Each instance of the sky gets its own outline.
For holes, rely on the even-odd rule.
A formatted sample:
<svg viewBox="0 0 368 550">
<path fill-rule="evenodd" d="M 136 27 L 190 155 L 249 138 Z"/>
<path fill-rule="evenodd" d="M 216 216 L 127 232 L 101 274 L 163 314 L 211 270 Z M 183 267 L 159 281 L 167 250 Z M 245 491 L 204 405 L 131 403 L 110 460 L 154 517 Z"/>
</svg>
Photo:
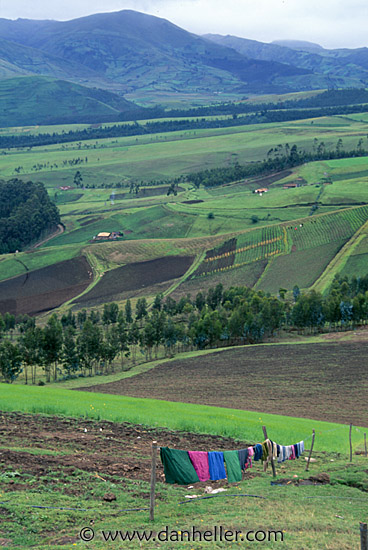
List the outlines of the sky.
<svg viewBox="0 0 368 550">
<path fill-rule="evenodd" d="M 295 39 L 315 42 L 327 48 L 347 47 L 351 48 L 368 46 L 368 0 L 102 0 L 0 0 L 0 17 L 11 19 L 22 18 L 68 20 L 96 13 L 119 11 L 125 9 L 131 9 L 164 18 L 189 31 L 199 34 L 211 33 L 226 34 L 267 42 L 280 39 Z"/>
</svg>

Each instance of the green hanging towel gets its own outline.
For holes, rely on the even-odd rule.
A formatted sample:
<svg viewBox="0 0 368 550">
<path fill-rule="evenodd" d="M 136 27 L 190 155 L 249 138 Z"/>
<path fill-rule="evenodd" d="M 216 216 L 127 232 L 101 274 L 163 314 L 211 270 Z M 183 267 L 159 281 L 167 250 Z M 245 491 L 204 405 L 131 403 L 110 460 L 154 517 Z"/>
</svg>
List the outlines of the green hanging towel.
<svg viewBox="0 0 368 550">
<path fill-rule="evenodd" d="M 163 464 L 166 482 L 172 484 L 176 483 L 184 485 L 199 482 L 199 479 L 190 459 L 187 451 L 168 448 L 169 447 L 161 447 L 160 452 L 161 460 Z"/>
<path fill-rule="evenodd" d="M 237 449 L 232 451 L 223 451 L 225 463 L 226 463 L 227 477 L 229 483 L 232 483 L 242 481 L 242 473 L 239 459 L 239 455 Z"/>
</svg>

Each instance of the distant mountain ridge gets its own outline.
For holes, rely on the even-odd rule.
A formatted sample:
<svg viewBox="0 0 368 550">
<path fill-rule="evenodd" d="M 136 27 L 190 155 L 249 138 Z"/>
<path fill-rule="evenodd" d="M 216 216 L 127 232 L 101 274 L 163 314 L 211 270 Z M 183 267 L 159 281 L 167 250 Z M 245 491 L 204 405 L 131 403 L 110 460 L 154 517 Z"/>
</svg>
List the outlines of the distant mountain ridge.
<svg viewBox="0 0 368 550">
<path fill-rule="evenodd" d="M 290 44 L 290 46 L 282 45 L 278 41 L 271 43 L 265 43 L 229 35 L 225 36 L 213 34 L 206 34 L 205 38 L 223 46 L 231 47 L 243 55 L 259 60 L 275 61 L 310 70 L 313 74 L 310 89 L 315 88 L 314 83 L 318 81 L 327 83 L 328 87 L 361 87 L 368 85 L 368 48 L 328 50 L 312 44 L 313 48 L 307 48 L 305 42 L 293 41 L 282 41 Z"/>
<path fill-rule="evenodd" d="M 272 43 L 280 46 L 287 47 L 292 49 L 305 51 L 310 52 L 320 53 L 320 51 L 324 49 L 322 46 L 316 43 L 306 41 L 296 40 L 291 40 L 285 39 L 283 40 L 276 40 L 272 41 Z"/>
<path fill-rule="evenodd" d="M 291 40 L 287 48 L 284 43 L 269 44 L 231 36 L 209 35 L 201 37 L 191 33 L 161 18 L 129 10 L 113 13 L 102 13 L 67 21 L 40 21 L 24 19 L 12 20 L 0 19 L 0 79 L 22 76 L 42 75 L 68 81 L 89 87 L 103 88 L 121 95 L 139 90 L 148 95 L 156 92 L 181 93 L 282 93 L 315 89 L 343 87 L 363 87 L 368 85 L 368 49 L 348 50 L 326 50 L 315 44 Z"/>
<path fill-rule="evenodd" d="M 344 82 L 342 78 L 314 76 L 312 67 L 306 64 L 297 66 L 282 57 L 269 59 L 247 55 L 230 45 L 218 43 L 188 32 L 164 19 L 129 10 L 112 13 L 97 14 L 68 21 L 39 21 L 20 19 L 15 21 L 0 19 L 0 57 L 3 61 L 2 77 L 6 76 L 7 66 L 10 76 L 14 76 L 16 70 L 30 74 L 43 74 L 88 85 L 96 85 L 125 93 L 137 90 L 166 90 L 170 92 L 230 92 L 276 93 L 322 87 L 332 81 L 336 86 Z M 14 54 L 11 53 L 11 44 L 14 44 Z"/>
</svg>

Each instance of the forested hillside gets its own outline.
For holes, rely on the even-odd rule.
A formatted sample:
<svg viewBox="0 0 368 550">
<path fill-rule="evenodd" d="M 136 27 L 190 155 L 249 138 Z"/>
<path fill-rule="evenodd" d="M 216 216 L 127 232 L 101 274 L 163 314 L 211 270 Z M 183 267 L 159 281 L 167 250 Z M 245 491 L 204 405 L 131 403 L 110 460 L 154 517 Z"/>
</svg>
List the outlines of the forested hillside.
<svg viewBox="0 0 368 550">
<path fill-rule="evenodd" d="M 17 179 L 6 182 L 0 182 L 0 253 L 5 253 L 14 252 L 20 250 L 36 240 L 45 232 L 56 226 L 60 221 L 59 212 L 55 205 L 51 202 L 47 193 L 42 183 L 34 183 L 30 181 L 26 183 Z"/>
</svg>

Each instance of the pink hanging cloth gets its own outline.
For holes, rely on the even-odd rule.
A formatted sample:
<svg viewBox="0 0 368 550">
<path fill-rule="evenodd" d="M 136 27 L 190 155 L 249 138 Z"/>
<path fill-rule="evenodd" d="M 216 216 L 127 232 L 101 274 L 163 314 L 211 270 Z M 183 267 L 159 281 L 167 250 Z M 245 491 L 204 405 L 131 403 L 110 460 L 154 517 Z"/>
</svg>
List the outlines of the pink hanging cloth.
<svg viewBox="0 0 368 550">
<path fill-rule="evenodd" d="M 249 447 L 248 450 L 248 460 L 246 464 L 245 465 L 245 470 L 249 468 L 252 468 L 252 456 L 254 455 L 254 451 L 253 447 Z"/>
<path fill-rule="evenodd" d="M 201 451 L 188 451 L 189 456 L 191 461 L 200 481 L 208 481 L 210 478 L 208 458 L 208 453 Z"/>
</svg>

